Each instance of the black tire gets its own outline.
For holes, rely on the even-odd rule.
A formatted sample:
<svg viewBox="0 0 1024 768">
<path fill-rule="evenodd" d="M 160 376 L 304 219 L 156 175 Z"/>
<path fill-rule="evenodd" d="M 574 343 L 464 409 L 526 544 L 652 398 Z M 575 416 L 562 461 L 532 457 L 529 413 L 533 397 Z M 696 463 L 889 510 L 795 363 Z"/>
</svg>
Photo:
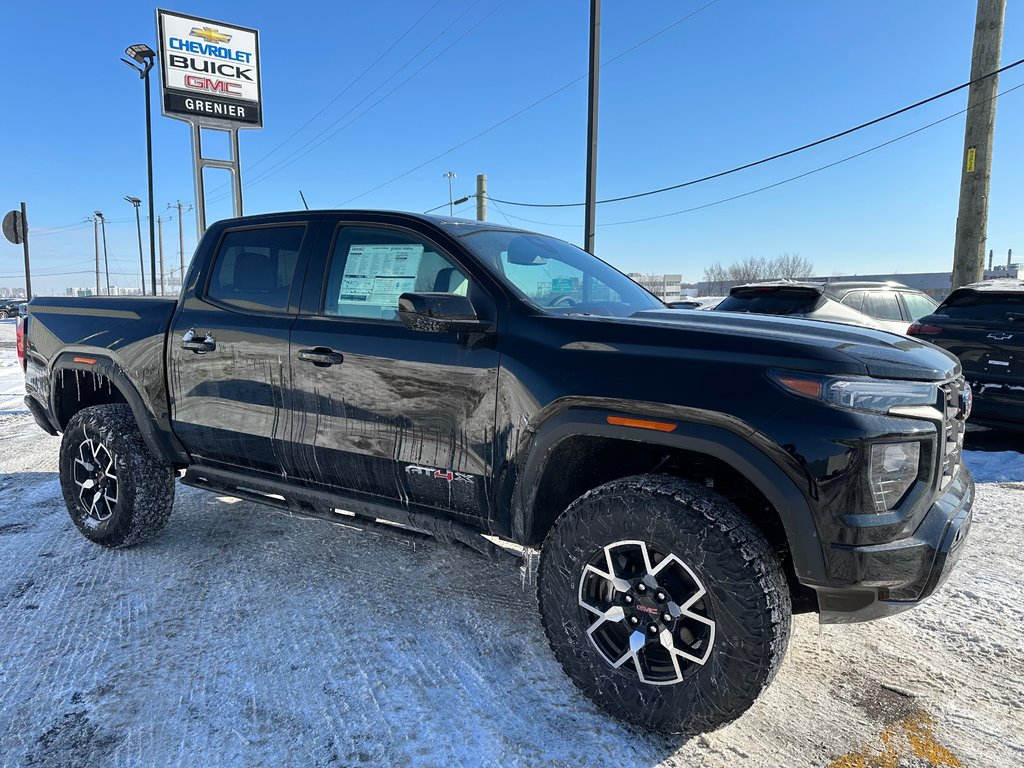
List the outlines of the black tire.
<svg viewBox="0 0 1024 768">
<path fill-rule="evenodd" d="M 60 474 L 61 488 L 70 516 L 82 534 L 92 541 L 111 548 L 128 547 L 150 538 L 160 531 L 168 521 L 173 506 L 175 472 L 170 464 L 153 456 L 144 441 L 131 410 L 126 404 L 110 404 L 85 408 L 74 415 L 63 434 L 60 451 Z"/>
<path fill-rule="evenodd" d="M 569 506 L 547 536 L 540 557 L 538 589 L 542 620 L 555 656 L 582 693 L 613 715 L 656 732 L 693 735 L 720 728 L 747 710 L 778 671 L 787 648 L 791 621 L 791 604 L 786 580 L 778 561 L 761 533 L 730 501 L 694 483 L 666 476 L 648 475 L 617 480 L 586 493 Z M 636 563 L 652 563 L 655 574 L 640 587 Z M 596 562 L 618 579 L 618 584 L 586 567 Z M 677 601 L 692 600 L 703 595 L 683 611 Z M 599 619 L 598 612 L 606 610 L 616 618 Z M 654 634 L 637 638 L 635 632 L 646 629 Z M 647 643 L 635 652 L 629 643 Z M 615 668 L 609 660 L 618 656 L 621 666 Z M 676 608 L 657 614 L 668 604 Z"/>
<path fill-rule="evenodd" d="M 0 319 L 8 319 L 9 315 L 7 310 L 0 309 Z"/>
</svg>

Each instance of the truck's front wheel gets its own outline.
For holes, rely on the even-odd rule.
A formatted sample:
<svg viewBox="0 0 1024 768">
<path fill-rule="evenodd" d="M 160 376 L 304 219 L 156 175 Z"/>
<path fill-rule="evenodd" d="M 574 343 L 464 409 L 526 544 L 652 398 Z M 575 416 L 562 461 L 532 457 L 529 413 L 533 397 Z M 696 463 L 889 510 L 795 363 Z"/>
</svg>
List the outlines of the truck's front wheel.
<svg viewBox="0 0 1024 768">
<path fill-rule="evenodd" d="M 693 734 L 713 730 L 736 718 L 749 707 L 779 669 L 788 642 L 791 608 L 786 582 L 778 562 L 761 533 L 729 501 L 693 483 L 665 476 L 640 476 L 611 482 L 582 496 L 563 513 L 545 541 L 540 562 L 539 595 L 543 623 L 556 656 L 573 682 L 590 698 L 615 716 L 659 732 Z"/>
<path fill-rule="evenodd" d="M 91 541 L 110 547 L 127 547 L 149 538 L 162 529 L 170 516 L 174 497 L 174 472 L 171 465 L 154 457 L 146 446 L 130 408 L 124 404 L 109 404 L 84 408 L 72 417 L 63 435 L 60 451 L 60 476 L 62 492 L 71 517 L 78 529 Z"/>
</svg>

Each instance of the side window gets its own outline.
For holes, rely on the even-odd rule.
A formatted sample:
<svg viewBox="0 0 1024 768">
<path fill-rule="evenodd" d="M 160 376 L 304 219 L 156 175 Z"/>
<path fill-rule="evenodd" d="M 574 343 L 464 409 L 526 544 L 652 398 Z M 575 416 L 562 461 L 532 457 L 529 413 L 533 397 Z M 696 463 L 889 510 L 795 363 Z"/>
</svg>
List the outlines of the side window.
<svg viewBox="0 0 1024 768">
<path fill-rule="evenodd" d="M 933 313 L 938 305 L 930 298 L 924 295 L 912 293 L 902 293 L 911 320 L 916 321 L 925 316 Z"/>
<path fill-rule="evenodd" d="M 888 291 L 866 292 L 862 311 L 872 317 L 883 320 L 901 321 L 903 318 L 895 292 Z"/>
<path fill-rule="evenodd" d="M 866 292 L 860 291 L 853 291 L 844 298 L 842 303 L 850 308 L 860 312 L 864 311 L 863 306 L 863 299 Z"/>
<path fill-rule="evenodd" d="M 393 321 L 397 322 L 398 298 L 404 292 L 443 292 L 466 296 L 470 285 L 464 274 L 429 242 L 414 235 L 381 228 L 341 226 L 338 231 L 328 267 L 327 285 L 322 312 L 327 315 Z"/>
<path fill-rule="evenodd" d="M 227 232 L 223 238 L 214 262 L 213 271 L 206 293 L 207 297 L 244 309 L 259 311 L 286 311 L 305 226 L 294 226 L 265 227 Z"/>
</svg>

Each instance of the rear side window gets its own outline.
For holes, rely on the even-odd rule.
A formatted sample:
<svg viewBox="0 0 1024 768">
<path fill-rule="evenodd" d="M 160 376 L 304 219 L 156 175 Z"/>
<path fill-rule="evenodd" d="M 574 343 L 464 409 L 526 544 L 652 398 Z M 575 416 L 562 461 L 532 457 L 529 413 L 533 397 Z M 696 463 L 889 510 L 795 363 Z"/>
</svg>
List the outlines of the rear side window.
<svg viewBox="0 0 1024 768">
<path fill-rule="evenodd" d="M 841 303 L 859 312 L 863 312 L 863 303 L 865 292 L 863 291 L 855 291 L 846 296 Z"/>
<path fill-rule="evenodd" d="M 786 288 L 751 288 L 734 292 L 723 300 L 716 308 L 716 310 L 780 315 L 801 314 L 813 311 L 821 301 L 821 294 L 813 290 Z"/>
<path fill-rule="evenodd" d="M 1004 293 L 968 291 L 949 296 L 935 312 L 936 315 L 947 316 L 953 318 L 964 318 L 988 321 L 1024 320 L 1024 293 Z M 1022 315 L 1022 317 L 1011 317 L 1014 315 Z"/>
<path fill-rule="evenodd" d="M 861 312 L 877 319 L 897 321 L 903 320 L 902 314 L 896 294 L 892 292 L 866 292 Z"/>
<path fill-rule="evenodd" d="M 911 320 L 916 321 L 925 316 L 932 314 L 935 310 L 937 303 L 929 297 L 924 295 L 904 292 L 902 295 L 906 304 Z"/>
<path fill-rule="evenodd" d="M 286 311 L 305 226 L 280 226 L 231 231 L 225 234 L 215 259 L 213 270 L 206 294 L 209 298 L 244 309 L 258 311 Z"/>
</svg>

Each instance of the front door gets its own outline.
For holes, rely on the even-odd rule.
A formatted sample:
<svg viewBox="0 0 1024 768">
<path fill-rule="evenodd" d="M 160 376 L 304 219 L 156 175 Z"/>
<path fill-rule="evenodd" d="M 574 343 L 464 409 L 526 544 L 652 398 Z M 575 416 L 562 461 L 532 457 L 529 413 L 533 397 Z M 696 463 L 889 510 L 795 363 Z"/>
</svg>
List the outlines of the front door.
<svg viewBox="0 0 1024 768">
<path fill-rule="evenodd" d="M 168 341 L 169 376 L 173 429 L 198 462 L 283 475 L 286 471 L 284 437 L 290 411 L 288 404 L 291 382 L 289 347 L 289 330 L 296 314 L 301 281 L 296 278 L 309 224 L 287 223 L 226 229 L 220 237 L 215 253 L 186 295 L 183 306 L 173 322 Z"/>
<path fill-rule="evenodd" d="M 495 319 L 496 306 L 491 296 L 443 249 L 427 237 L 404 228 L 325 221 L 317 252 L 311 258 L 309 274 L 325 276 L 320 281 L 307 280 L 300 313 L 291 333 L 292 368 L 297 417 L 291 436 L 294 472 L 308 482 L 409 504 L 438 508 L 472 522 L 486 517 L 489 482 L 493 466 L 493 433 L 498 365 L 493 333 L 417 332 L 404 327 L 397 317 L 398 296 L 404 292 L 453 292 L 468 296 L 481 318 Z"/>
</svg>

